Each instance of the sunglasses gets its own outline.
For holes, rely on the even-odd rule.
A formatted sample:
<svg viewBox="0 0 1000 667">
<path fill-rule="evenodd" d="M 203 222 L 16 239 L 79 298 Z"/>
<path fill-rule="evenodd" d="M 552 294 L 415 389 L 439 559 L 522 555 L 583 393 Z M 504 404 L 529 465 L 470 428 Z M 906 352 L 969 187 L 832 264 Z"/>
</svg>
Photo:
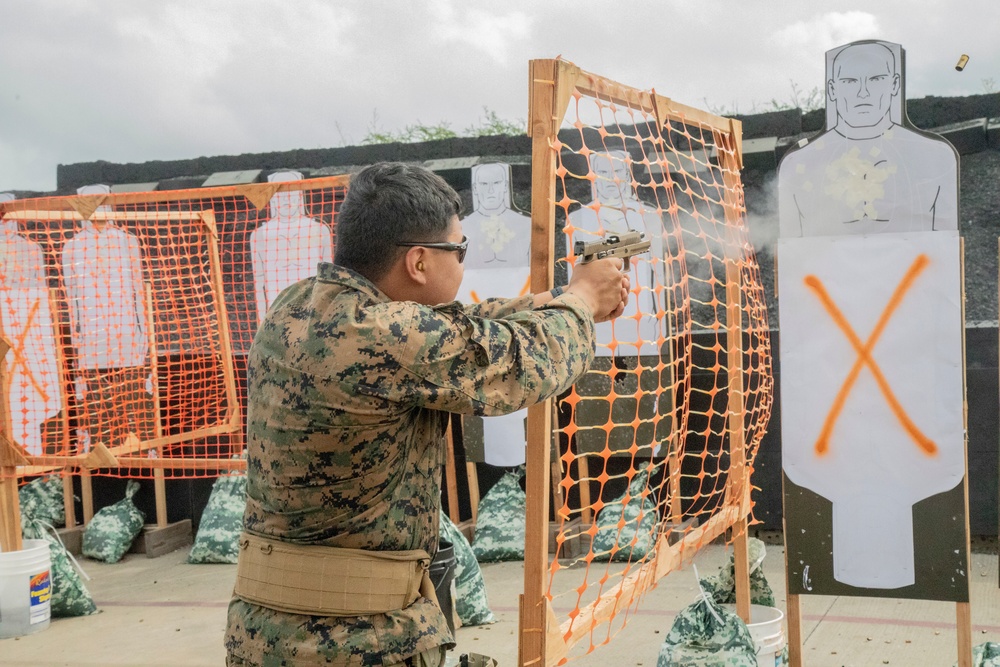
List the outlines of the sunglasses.
<svg viewBox="0 0 1000 667">
<path fill-rule="evenodd" d="M 469 241 L 467 237 L 463 236 L 461 243 L 441 242 L 419 242 L 415 241 L 397 242 L 396 245 L 406 247 L 422 247 L 458 252 L 458 262 L 463 263 L 466 256 Z"/>
</svg>

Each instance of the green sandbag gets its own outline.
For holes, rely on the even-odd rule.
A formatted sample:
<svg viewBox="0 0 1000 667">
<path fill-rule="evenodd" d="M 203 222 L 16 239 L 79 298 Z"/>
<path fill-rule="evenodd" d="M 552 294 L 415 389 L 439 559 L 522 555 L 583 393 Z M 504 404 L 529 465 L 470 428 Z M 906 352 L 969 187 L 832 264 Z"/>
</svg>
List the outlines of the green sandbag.
<svg viewBox="0 0 1000 667">
<path fill-rule="evenodd" d="M 764 574 L 762 564 L 766 554 L 765 544 L 761 540 L 754 538 L 749 538 L 748 544 L 749 577 L 750 583 L 751 603 L 769 607 L 776 607 L 776 602 L 773 592 Z M 729 563 L 721 568 L 717 575 L 704 578 L 701 582 L 702 586 L 717 604 L 736 604 L 735 583 L 735 554 L 730 554 Z"/>
<path fill-rule="evenodd" d="M 87 526 L 83 535 L 82 554 L 88 557 L 110 563 L 118 562 L 129 549 L 136 536 L 142 531 L 144 524 L 144 515 L 134 504 L 132 500 L 140 485 L 134 480 L 129 480 L 124 499 L 98 511 Z"/>
<path fill-rule="evenodd" d="M 757 667 L 758 663 L 753 639 L 745 623 L 736 614 L 721 607 L 706 595 L 679 613 L 661 647 L 656 667 Z"/>
<path fill-rule="evenodd" d="M 56 535 L 55 530 L 48 521 L 33 517 L 30 506 L 26 512 L 22 512 L 22 532 L 24 539 L 44 539 L 49 543 L 51 566 L 50 572 L 52 584 L 51 613 L 52 617 L 70 617 L 88 615 L 96 612 L 97 608 L 88 590 L 81 579 L 77 569 L 71 564 L 71 556 Z"/>
<path fill-rule="evenodd" d="M 651 552 L 655 545 L 658 517 L 655 505 L 650 495 L 643 496 L 647 486 L 648 472 L 642 471 L 635 475 L 625 494 L 604 506 L 598 513 L 596 520 L 597 529 L 593 542 L 594 561 L 633 561 L 643 558 Z"/>
<path fill-rule="evenodd" d="M 242 524 L 246 503 L 246 474 L 234 474 L 219 477 L 214 484 L 207 504 L 203 512 L 196 537 L 187 560 L 191 564 L 220 563 L 235 564 L 238 559 L 238 542 L 242 529 Z"/>
<path fill-rule="evenodd" d="M 22 513 L 28 513 L 35 519 L 49 524 L 57 528 L 65 525 L 65 512 L 63 482 L 62 478 L 57 475 L 43 478 L 38 478 L 21 487 L 18 492 L 20 505 Z"/>
<path fill-rule="evenodd" d="M 478 562 L 498 562 L 524 559 L 525 527 L 525 510 L 526 498 L 524 490 L 520 486 L 520 474 L 511 472 L 506 474 L 481 499 L 478 510 L 476 531 L 472 548 Z"/>
<path fill-rule="evenodd" d="M 490 624 L 497 621 L 489 607 L 485 582 L 478 562 L 471 546 L 466 538 L 445 513 L 441 510 L 440 517 L 441 538 L 453 544 L 456 563 L 455 577 L 456 591 L 456 610 L 463 626 L 470 626 Z"/>
<path fill-rule="evenodd" d="M 973 649 L 973 658 L 972 663 L 973 667 L 1000 667 L 1000 643 L 994 642 L 987 642 L 982 644 L 976 645 Z"/>
</svg>

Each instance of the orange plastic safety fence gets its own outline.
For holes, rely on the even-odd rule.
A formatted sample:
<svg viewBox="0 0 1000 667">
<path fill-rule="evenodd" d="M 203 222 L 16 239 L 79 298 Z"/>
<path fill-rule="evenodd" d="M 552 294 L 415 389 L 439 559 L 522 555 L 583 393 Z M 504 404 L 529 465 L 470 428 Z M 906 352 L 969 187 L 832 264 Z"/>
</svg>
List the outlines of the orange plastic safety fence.
<svg viewBox="0 0 1000 667">
<path fill-rule="evenodd" d="M 2 397 L 8 414 L 3 430 L 21 456 L 18 476 L 85 469 L 110 476 L 151 477 L 156 469 L 174 477 L 214 476 L 221 470 L 242 467 L 246 355 L 262 314 L 283 288 L 315 273 L 318 262 L 333 259 L 333 214 L 347 187 L 344 177 L 303 180 L 297 179 L 241 186 L 147 193 L 109 194 L 107 186 L 87 186 L 79 196 L 6 201 L 0 209 L 0 334 L 9 346 Z"/>
<path fill-rule="evenodd" d="M 581 72 L 569 92 L 569 109 L 551 148 L 556 158 L 555 226 L 565 232 L 566 248 L 557 261 L 571 276 L 574 244 L 625 231 L 641 231 L 652 244 L 650 253 L 632 258 L 628 271 L 632 290 L 629 309 L 615 323 L 598 325 L 596 361 L 558 406 L 561 478 L 555 503 L 557 552 L 548 564 L 548 597 L 560 623 L 558 637 L 549 635 L 544 662 L 558 665 L 608 642 L 621 629 L 657 580 L 750 512 L 749 475 L 769 417 L 772 400 L 771 356 L 766 309 L 756 258 L 749 241 L 739 169 L 739 137 L 726 120 Z"/>
</svg>

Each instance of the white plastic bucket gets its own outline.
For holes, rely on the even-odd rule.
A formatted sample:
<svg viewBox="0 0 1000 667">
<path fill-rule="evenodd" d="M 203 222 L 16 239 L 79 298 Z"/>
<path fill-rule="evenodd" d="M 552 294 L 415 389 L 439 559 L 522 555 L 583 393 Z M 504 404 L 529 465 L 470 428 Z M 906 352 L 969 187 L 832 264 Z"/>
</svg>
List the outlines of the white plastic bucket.
<svg viewBox="0 0 1000 667">
<path fill-rule="evenodd" d="M 0 639 L 17 637 L 40 631 L 48 627 L 50 622 L 52 586 L 49 543 L 44 540 L 24 540 L 21 551 L 0 552 Z"/>
<path fill-rule="evenodd" d="M 751 605 L 751 621 L 747 625 L 755 645 L 758 667 L 781 667 L 785 643 L 782 624 L 784 615 L 780 609 L 759 605 Z M 729 610 L 736 614 L 735 605 L 723 605 Z"/>
</svg>

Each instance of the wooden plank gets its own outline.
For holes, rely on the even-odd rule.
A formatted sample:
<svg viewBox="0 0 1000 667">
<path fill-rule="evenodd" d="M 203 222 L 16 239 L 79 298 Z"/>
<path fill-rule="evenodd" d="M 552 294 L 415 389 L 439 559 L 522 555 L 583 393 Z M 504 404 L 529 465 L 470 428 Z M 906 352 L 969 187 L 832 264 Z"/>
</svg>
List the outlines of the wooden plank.
<svg viewBox="0 0 1000 667">
<path fill-rule="evenodd" d="M 478 507 L 480 500 L 480 492 L 476 464 L 468 460 L 466 464 L 467 481 L 471 511 L 471 520 L 473 525 L 476 524 L 478 516 Z"/>
<path fill-rule="evenodd" d="M 73 529 L 76 525 L 74 494 L 71 471 L 67 468 L 62 477 L 63 492 L 64 498 L 65 522 L 65 528 L 68 530 Z"/>
<path fill-rule="evenodd" d="M 445 433 L 446 447 L 445 472 L 446 493 L 448 501 L 449 517 L 453 523 L 457 525 L 461 520 L 459 508 L 459 501 L 455 455 L 454 440 L 454 433 L 450 418 Z"/>
<path fill-rule="evenodd" d="M 188 518 L 162 527 L 149 524 L 144 527 L 142 533 L 134 540 L 129 552 L 145 554 L 149 558 L 155 558 L 174 551 L 193 542 L 192 523 Z"/>
<path fill-rule="evenodd" d="M 971 604 L 967 602 L 956 604 L 958 662 L 957 663 L 958 667 L 973 667 L 973 663 L 972 652 L 973 648 L 972 635 Z"/>
<path fill-rule="evenodd" d="M 168 527 L 167 512 L 167 507 L 165 483 L 165 474 L 163 469 L 154 469 L 154 490 L 156 513 L 156 527 L 161 529 Z"/>
<path fill-rule="evenodd" d="M 231 471 L 246 471 L 246 459 L 216 458 L 194 459 L 157 458 L 139 457 L 118 457 L 119 466 L 124 468 L 147 469 L 198 470 Z"/>
<path fill-rule="evenodd" d="M 162 413 L 160 400 L 158 359 L 159 355 L 156 333 L 154 329 L 155 323 L 151 283 L 147 281 L 144 285 L 145 291 L 145 314 L 149 341 L 151 381 L 153 392 L 154 418 L 154 430 L 156 437 L 163 437 Z M 164 528 L 168 526 L 165 481 L 165 472 L 161 469 L 155 469 L 154 474 L 154 491 L 157 527 Z"/>
<path fill-rule="evenodd" d="M 594 521 L 590 483 L 591 478 L 590 474 L 588 458 L 587 454 L 577 453 L 577 464 L 579 493 L 581 506 L 581 516 L 583 523 L 589 527 Z"/>
<path fill-rule="evenodd" d="M 653 94 L 653 100 L 655 105 L 657 120 L 662 128 L 669 121 L 681 122 L 689 124 L 693 124 L 728 133 L 731 129 L 730 119 L 719 116 L 703 110 L 680 103 L 664 96 Z"/>
<path fill-rule="evenodd" d="M 90 452 L 83 459 L 82 463 L 83 467 L 90 469 L 99 468 L 118 468 L 118 460 L 110 450 L 102 443 L 99 442 L 91 446 Z M 138 439 L 133 432 L 126 437 L 126 447 L 131 443 L 139 443 Z"/>
<path fill-rule="evenodd" d="M 22 549 L 22 542 L 18 488 L 17 465 L 18 461 L 17 452 L 9 437 L 13 431 L 10 417 L 9 402 L 9 380 L 6 356 L 10 348 L 8 340 L 0 335 L 0 425 L 2 442 L 0 442 L 0 548 L 4 552 L 18 551 Z"/>
<path fill-rule="evenodd" d="M 70 389 L 74 384 L 69 374 L 69 365 L 66 360 L 65 353 L 66 342 L 63 338 L 62 331 L 62 326 L 69 318 L 65 308 L 67 301 L 59 298 L 59 290 L 51 287 L 48 291 L 51 315 L 54 329 L 54 337 L 58 375 L 58 380 L 62 389 L 61 394 L 61 407 L 63 418 L 61 422 L 62 452 L 67 455 L 71 450 L 70 429 L 70 406 L 69 401 Z"/>
<path fill-rule="evenodd" d="M 198 189 L 127 193 L 118 193 L 100 196 L 104 204 L 114 206 L 171 202 L 180 200 L 217 199 L 242 195 L 242 185 Z M 14 200 L 0 204 L 0 209 L 3 219 L 55 220 L 79 218 L 70 202 L 80 196 L 64 196 L 60 197 L 47 198 L 46 204 L 50 207 L 44 210 L 29 210 L 25 207 L 36 205 L 37 199 Z M 341 188 L 349 186 L 350 174 L 307 179 L 308 185 L 293 182 L 280 184 L 277 190 L 282 191 L 296 190 L 309 191 L 328 188 Z M 141 219 L 148 220 L 154 219 L 145 214 Z"/>
<path fill-rule="evenodd" d="M 744 375 L 743 334 L 742 270 L 744 265 L 744 248 L 737 246 L 726 251 L 726 330 L 728 397 L 728 427 L 730 462 L 725 498 L 726 504 L 735 503 L 739 508 L 739 516 L 733 527 L 736 598 L 736 612 L 746 623 L 750 622 L 750 595 L 747 535 L 747 516 L 750 510 L 749 499 L 749 468 L 746 463 Z M 725 184 L 724 211 L 727 226 L 736 228 L 743 223 L 741 204 L 738 197 L 739 187 L 739 167 L 736 154 L 719 149 L 718 154 Z M 717 141 L 733 152 L 742 139 L 734 134 L 740 129 L 734 124 L 727 124 L 727 132 L 714 132 Z"/>
<path fill-rule="evenodd" d="M 230 426 L 233 422 L 233 417 L 239 416 L 240 410 L 239 394 L 237 389 L 233 359 L 230 327 L 223 283 L 223 275 L 218 245 L 218 236 L 214 211 L 203 211 L 201 215 L 202 220 L 209 232 L 207 239 L 209 250 L 210 267 L 215 309 L 217 315 L 219 328 L 219 353 L 221 357 L 230 415 Z M 238 424 L 242 432 L 242 419 L 238 418 Z"/>
<path fill-rule="evenodd" d="M 788 576 L 790 569 L 788 562 L 789 556 L 786 541 L 786 548 L 784 552 L 786 588 L 786 598 L 788 638 L 787 642 L 789 659 L 789 667 L 802 667 L 803 662 L 802 647 L 802 634 L 800 602 L 800 595 L 791 593 L 792 586 Z M 784 535 L 788 535 L 787 512 L 783 512 L 782 527 Z M 786 491 L 784 487 L 784 476 L 782 476 L 782 504 L 783 510 L 786 496 Z"/>
<path fill-rule="evenodd" d="M 92 479 L 89 470 L 81 470 L 80 476 L 81 486 L 81 495 L 83 511 L 83 525 L 88 526 L 93 517 L 94 513 L 94 509 L 92 485 Z"/>
<path fill-rule="evenodd" d="M 528 408 L 526 467 L 526 528 L 524 570 L 524 592 L 520 605 L 518 666 L 546 664 L 547 646 L 546 592 L 548 561 L 548 533 L 550 456 L 553 406 L 551 399 Z M 531 293 L 541 293 L 552 288 L 554 274 L 555 180 L 555 156 L 550 144 L 558 132 L 556 101 L 560 96 L 556 62 L 551 60 L 534 60 L 529 63 L 529 84 L 531 103 L 529 112 L 532 140 L 532 186 Z"/>
<path fill-rule="evenodd" d="M 970 526 L 968 481 L 968 418 L 966 344 L 964 324 L 966 320 L 965 304 L 966 300 L 964 266 L 965 266 L 964 239 L 959 238 L 960 259 L 959 257 L 961 295 L 962 349 L 963 394 L 963 412 L 965 464 L 965 474 L 963 478 L 965 521 L 965 568 L 967 585 L 971 588 L 970 580 L 972 575 L 971 561 Z M 971 606 L 970 602 L 958 602 L 956 606 L 956 618 L 958 667 L 973 667 L 972 650 L 973 646 L 972 637 Z"/>
<path fill-rule="evenodd" d="M 802 636 L 800 596 L 796 594 L 786 594 L 786 618 L 788 630 L 788 637 L 787 641 L 789 662 L 789 667 L 802 667 L 803 663 L 802 646 Z"/>
</svg>

